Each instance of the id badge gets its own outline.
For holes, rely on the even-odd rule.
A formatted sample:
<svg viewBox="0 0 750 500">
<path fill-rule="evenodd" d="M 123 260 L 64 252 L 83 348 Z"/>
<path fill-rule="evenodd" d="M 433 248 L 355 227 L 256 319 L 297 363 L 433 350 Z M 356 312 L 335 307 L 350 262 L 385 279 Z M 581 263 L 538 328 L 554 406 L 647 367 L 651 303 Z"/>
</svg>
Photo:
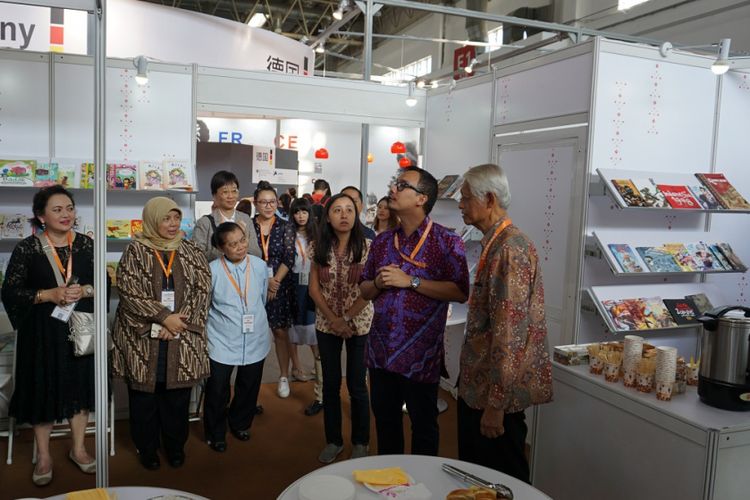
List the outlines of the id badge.
<svg viewBox="0 0 750 500">
<path fill-rule="evenodd" d="M 174 312 L 175 304 L 175 292 L 170 290 L 166 290 L 161 292 L 161 304 L 165 307 L 169 309 L 170 311 Z"/>
<path fill-rule="evenodd" d="M 77 303 L 72 303 L 63 307 L 59 306 L 55 307 L 51 315 L 51 317 L 63 322 L 67 323 Z"/>
<path fill-rule="evenodd" d="M 274 277 L 274 274 L 273 267 L 269 265 L 268 267 L 267 265 L 267 274 L 269 279 Z"/>
<path fill-rule="evenodd" d="M 254 333 L 254 314 L 243 314 L 242 319 L 242 333 Z"/>
<path fill-rule="evenodd" d="M 152 323 L 151 327 L 150 336 L 152 338 L 159 338 L 159 336 L 163 328 L 163 326 L 157 323 Z M 173 337 L 175 340 L 180 338 L 180 334 L 178 333 L 179 334 L 174 334 Z"/>
<path fill-rule="evenodd" d="M 298 274 L 299 279 L 298 280 L 298 284 L 306 286 L 309 285 L 309 273 L 303 272 L 302 272 Z"/>
</svg>

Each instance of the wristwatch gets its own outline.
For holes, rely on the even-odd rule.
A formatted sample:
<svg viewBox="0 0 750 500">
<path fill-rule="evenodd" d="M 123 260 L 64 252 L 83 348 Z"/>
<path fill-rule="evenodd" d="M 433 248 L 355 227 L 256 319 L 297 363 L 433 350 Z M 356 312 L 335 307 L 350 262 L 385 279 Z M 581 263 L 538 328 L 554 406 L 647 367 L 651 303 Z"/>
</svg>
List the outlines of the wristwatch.
<svg viewBox="0 0 750 500">
<path fill-rule="evenodd" d="M 87 298 L 93 297 L 94 293 L 94 289 L 92 285 L 85 285 L 83 288 L 83 295 L 86 299 Z"/>
<path fill-rule="evenodd" d="M 415 290 L 420 286 L 421 282 L 420 278 L 415 276 L 413 277 L 411 277 L 410 284 L 411 289 Z"/>
</svg>

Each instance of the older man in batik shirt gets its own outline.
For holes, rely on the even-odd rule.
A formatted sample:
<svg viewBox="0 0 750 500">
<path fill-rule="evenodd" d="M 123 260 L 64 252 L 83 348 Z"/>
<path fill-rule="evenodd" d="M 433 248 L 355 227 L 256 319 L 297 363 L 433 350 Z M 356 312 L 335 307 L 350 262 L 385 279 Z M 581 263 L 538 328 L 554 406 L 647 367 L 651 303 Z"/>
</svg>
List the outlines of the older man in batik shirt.
<svg viewBox="0 0 750 500">
<path fill-rule="evenodd" d="M 529 467 L 525 452 L 526 425 L 524 411 L 529 406 L 548 402 L 552 399 L 551 365 L 546 344 L 547 331 L 545 317 L 542 277 L 537 252 L 531 240 L 513 225 L 506 211 L 511 199 L 505 173 L 496 165 L 481 165 L 468 170 L 461 190 L 462 200 L 459 205 L 465 222 L 483 231 L 482 250 L 470 296 L 465 342 L 462 348 L 460 363 L 458 423 L 459 458 L 504 472 L 529 483 Z"/>
</svg>

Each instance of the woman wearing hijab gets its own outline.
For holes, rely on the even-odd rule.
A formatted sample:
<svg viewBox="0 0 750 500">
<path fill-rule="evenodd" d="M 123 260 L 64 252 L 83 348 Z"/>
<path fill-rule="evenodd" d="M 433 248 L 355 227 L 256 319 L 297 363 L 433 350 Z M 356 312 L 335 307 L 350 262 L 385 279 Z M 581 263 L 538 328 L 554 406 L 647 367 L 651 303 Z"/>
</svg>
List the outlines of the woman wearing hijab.
<svg viewBox="0 0 750 500">
<path fill-rule="evenodd" d="M 134 240 L 125 248 L 117 270 L 117 280 L 120 298 L 113 329 L 113 370 L 116 376 L 124 378 L 128 385 L 131 434 L 143 466 L 151 471 L 160 467 L 157 451 L 162 438 L 168 461 L 172 467 L 179 467 L 185 462 L 184 445 L 188 437 L 189 404 L 191 388 L 210 374 L 205 329 L 211 286 L 211 276 L 205 256 L 194 243 L 182 239 L 180 228 L 182 213 L 174 201 L 164 197 L 156 197 L 147 202 L 143 211 L 143 232 L 134 234 Z"/>
</svg>

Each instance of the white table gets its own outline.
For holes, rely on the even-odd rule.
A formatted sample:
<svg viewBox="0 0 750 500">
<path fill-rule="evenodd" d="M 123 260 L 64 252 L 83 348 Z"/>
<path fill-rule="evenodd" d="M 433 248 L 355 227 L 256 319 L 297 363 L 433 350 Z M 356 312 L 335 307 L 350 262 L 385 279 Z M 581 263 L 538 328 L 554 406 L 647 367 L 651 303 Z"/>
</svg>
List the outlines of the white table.
<svg viewBox="0 0 750 500">
<path fill-rule="evenodd" d="M 502 483 L 513 491 L 515 500 L 550 500 L 548 496 L 524 482 L 498 471 L 474 464 L 453 459 L 438 457 L 415 455 L 386 455 L 382 456 L 372 456 L 339 462 L 320 468 L 297 480 L 284 490 L 277 500 L 298 500 L 298 486 L 303 479 L 314 475 L 325 474 L 339 476 L 352 481 L 355 485 L 356 500 L 371 500 L 384 498 L 353 480 L 352 472 L 356 469 L 376 469 L 399 466 L 413 478 L 416 483 L 423 483 L 432 494 L 432 500 L 443 500 L 451 490 L 462 488 L 469 488 L 467 484 L 443 471 L 441 467 L 445 463 L 495 483 Z"/>
<path fill-rule="evenodd" d="M 151 487 L 128 486 L 130 487 L 109 487 L 105 489 L 109 492 L 115 493 L 117 500 L 148 500 L 157 497 L 170 497 L 181 500 L 210 500 L 206 498 L 195 494 L 182 491 L 171 489 Z M 66 500 L 66 494 L 46 498 L 48 500 Z"/>
</svg>

